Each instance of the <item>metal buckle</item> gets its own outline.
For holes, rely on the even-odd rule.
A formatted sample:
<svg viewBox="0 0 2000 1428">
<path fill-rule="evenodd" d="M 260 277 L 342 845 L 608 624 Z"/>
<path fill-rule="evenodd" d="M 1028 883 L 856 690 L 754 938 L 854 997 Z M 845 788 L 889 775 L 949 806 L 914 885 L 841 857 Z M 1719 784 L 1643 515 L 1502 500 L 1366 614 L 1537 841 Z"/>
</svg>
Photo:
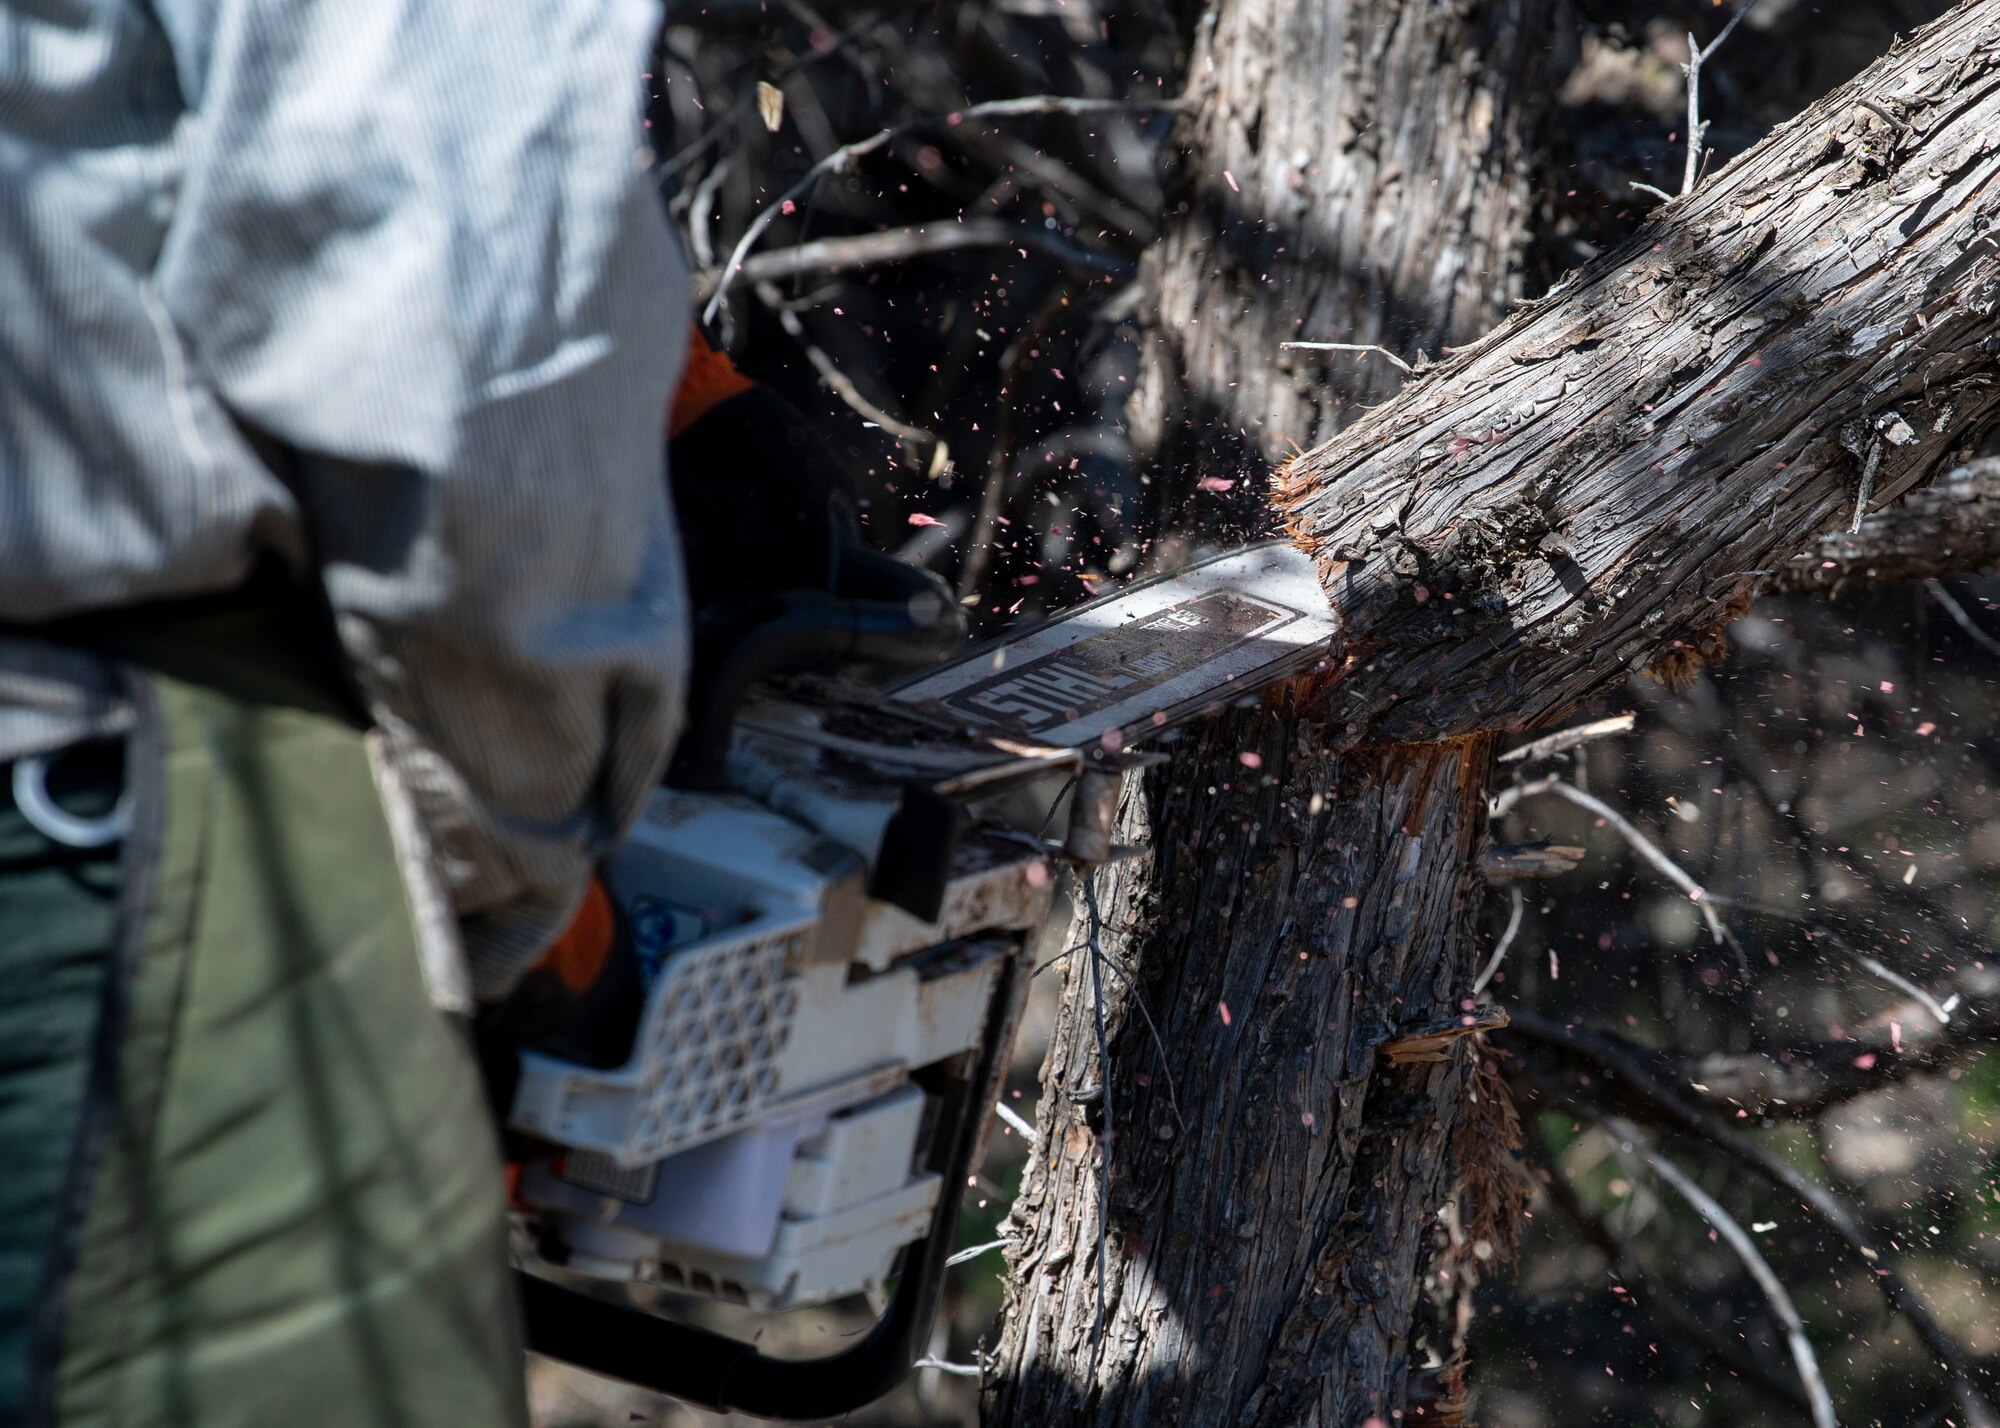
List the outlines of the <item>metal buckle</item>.
<svg viewBox="0 0 2000 1428">
<path fill-rule="evenodd" d="M 121 840 L 129 833 L 132 822 L 132 796 L 128 787 L 110 813 L 92 819 L 65 811 L 48 792 L 47 771 L 66 750 L 59 750 L 22 758 L 13 763 L 12 791 L 15 804 L 28 823 L 49 840 L 70 848 L 84 850 L 103 848 Z"/>
</svg>

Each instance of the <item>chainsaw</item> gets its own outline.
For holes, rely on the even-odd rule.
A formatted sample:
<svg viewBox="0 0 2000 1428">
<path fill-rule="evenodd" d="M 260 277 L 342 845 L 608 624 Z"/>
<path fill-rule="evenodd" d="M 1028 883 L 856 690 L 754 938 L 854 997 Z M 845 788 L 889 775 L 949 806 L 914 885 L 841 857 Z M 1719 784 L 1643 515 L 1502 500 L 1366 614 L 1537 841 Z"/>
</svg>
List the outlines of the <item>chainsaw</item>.
<svg viewBox="0 0 2000 1428">
<path fill-rule="evenodd" d="M 636 974 L 640 1011 L 621 1060 L 601 1065 L 533 1049 L 518 1052 L 506 1116 L 511 1141 L 534 1146 L 514 1185 L 517 1256 L 529 1345 L 536 1352 L 708 1407 L 779 1419 L 825 1418 L 863 1406 L 899 1384 L 929 1342 L 967 1183 L 980 1165 L 1058 871 L 1107 861 L 1123 772 L 1158 755 L 1144 746 L 1196 714 L 1308 669 L 1327 652 L 1335 621 L 1309 558 L 1276 541 L 1232 552 L 1110 594 L 965 653 L 965 614 L 936 577 L 877 555 L 851 562 L 839 592 L 795 591 L 702 674 L 681 759 L 602 873 Z M 762 1316 L 862 1297 L 879 1308 L 871 1328 L 836 1354 L 784 1359 L 694 1321 L 721 1301 Z M 854 668 L 901 673 L 861 683 Z"/>
</svg>

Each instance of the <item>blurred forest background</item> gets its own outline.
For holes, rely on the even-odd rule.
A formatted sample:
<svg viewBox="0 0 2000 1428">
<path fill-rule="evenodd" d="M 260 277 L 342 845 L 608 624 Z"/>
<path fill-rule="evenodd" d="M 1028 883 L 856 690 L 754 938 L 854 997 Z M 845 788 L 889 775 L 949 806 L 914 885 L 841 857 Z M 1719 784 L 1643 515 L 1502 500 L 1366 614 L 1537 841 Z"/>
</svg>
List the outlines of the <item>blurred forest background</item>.
<svg viewBox="0 0 2000 1428">
<path fill-rule="evenodd" d="M 1634 726 L 1519 770 L 1495 839 L 1579 846 L 1580 865 L 1556 878 L 1496 885 L 1487 914 L 1500 961 L 1488 991 L 1517 1021 L 1496 1039 L 1524 1118 L 1532 1193 L 1517 1268 L 1482 1289 L 1474 1418 L 1489 1427 L 1806 1422 L 1798 1381 L 1764 1295 L 1700 1217 L 1565 1100 L 1564 1087 L 1625 1063 L 1700 1095 L 1769 1156 L 1835 1191 L 1924 1299 L 1989 1393 L 2000 1384 L 2000 1064 L 1983 1053 L 2000 1028 L 2000 734 L 2000 582 L 1968 579 L 1761 599 L 1730 631 L 1730 652 L 1679 693 L 1639 679 L 1588 717 L 1634 712 Z M 1156 0 L 980 0 L 815 7 L 804 0 L 714 0 L 674 8 L 647 82 L 659 181 L 708 304 L 746 234 L 754 234 L 709 323 L 743 370 L 789 395 L 854 471 L 870 540 L 953 580 L 984 634 L 1269 528 L 1259 441 L 1310 443 L 1313 432 L 1248 434 L 1190 485 L 1149 464 L 1162 422 L 1136 272 L 1174 193 L 1174 97 L 1200 6 Z M 1540 140 L 1532 254 L 1513 284 L 1524 298 L 1629 235 L 1655 203 L 1633 181 L 1679 190 L 1688 33 L 1709 41 L 1737 8 L 1699 0 L 1573 0 L 1546 38 L 1559 100 Z M 1845 1239 L 1702 1140 L 1666 1136 L 1660 1146 L 1748 1230 L 1795 1300 L 1844 1422 L 1910 1426 L 1951 1421 L 1936 1354 Z M 1761 0 L 1702 73 L 1714 168 L 1948 7 L 1933 0 Z M 542 1363 L 533 1380 L 543 1428 L 721 1420 Z M 1001 1257 L 993 1252 L 960 1266 L 934 1358 L 962 1365 L 995 1333 Z M 856 1423 L 945 1425 L 976 1422 L 976 1381 L 935 1367 Z M 1023 1154 L 1019 1135 L 998 1134 L 961 1233 L 967 1247 L 997 1240 Z M 1029 1121 L 1056 988 L 1042 987 L 1023 1039 L 1012 1094 Z M 794 1325 L 801 1347 L 862 1322 L 859 1307 Z M 1635 833 L 1709 895 L 1705 911 L 1628 836 Z M 1547 785 L 1553 774 L 1617 812 L 1627 829 Z M 1379 357 L 1367 361 L 1377 401 L 1401 380 Z"/>
</svg>

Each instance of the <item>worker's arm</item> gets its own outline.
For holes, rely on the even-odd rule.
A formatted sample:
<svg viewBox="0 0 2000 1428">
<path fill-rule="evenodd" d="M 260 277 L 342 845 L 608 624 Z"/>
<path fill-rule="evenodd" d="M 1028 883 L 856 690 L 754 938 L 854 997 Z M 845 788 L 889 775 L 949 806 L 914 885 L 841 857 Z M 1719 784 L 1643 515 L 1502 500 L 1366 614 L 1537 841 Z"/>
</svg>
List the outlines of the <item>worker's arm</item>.
<svg viewBox="0 0 2000 1428">
<path fill-rule="evenodd" d="M 248 0 L 156 0 L 190 111 L 186 170 L 154 277 L 164 323 L 233 416 L 290 449 L 285 479 L 307 523 L 343 635 L 427 825 L 467 940 L 475 988 L 488 997 L 505 988 L 571 915 L 591 863 L 622 832 L 664 765 L 680 722 L 687 653 L 682 568 L 663 476 L 659 423 L 685 342 L 685 277 L 643 164 L 638 88 L 659 7 L 643 0 L 520 0 L 498 7 L 425 0 L 382 6 L 256 4 Z"/>
</svg>

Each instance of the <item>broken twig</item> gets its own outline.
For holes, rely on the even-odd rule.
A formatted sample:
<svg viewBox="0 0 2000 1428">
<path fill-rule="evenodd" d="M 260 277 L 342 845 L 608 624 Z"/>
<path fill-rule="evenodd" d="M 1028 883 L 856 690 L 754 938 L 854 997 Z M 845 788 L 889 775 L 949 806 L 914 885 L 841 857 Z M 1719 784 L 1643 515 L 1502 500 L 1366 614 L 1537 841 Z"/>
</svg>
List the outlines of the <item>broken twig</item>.
<svg viewBox="0 0 2000 1428">
<path fill-rule="evenodd" d="M 1632 731 L 1636 716 L 1633 711 L 1616 715 L 1553 732 L 1499 755 L 1498 762 L 1531 764 L 1599 739 Z"/>
<path fill-rule="evenodd" d="M 1395 353 L 1377 344 L 1364 344 L 1308 341 L 1287 341 L 1279 344 L 1281 349 L 1350 352 L 1364 354 L 1373 353 L 1384 357 L 1406 374 L 1414 374 L 1415 368 Z"/>
<path fill-rule="evenodd" d="M 1501 965 L 1518 933 L 1524 915 L 1524 899 L 1519 885 L 1510 888 L 1511 907 L 1508 922 L 1488 962 L 1473 984 L 1471 992 L 1475 997 L 1486 988 Z"/>
</svg>

